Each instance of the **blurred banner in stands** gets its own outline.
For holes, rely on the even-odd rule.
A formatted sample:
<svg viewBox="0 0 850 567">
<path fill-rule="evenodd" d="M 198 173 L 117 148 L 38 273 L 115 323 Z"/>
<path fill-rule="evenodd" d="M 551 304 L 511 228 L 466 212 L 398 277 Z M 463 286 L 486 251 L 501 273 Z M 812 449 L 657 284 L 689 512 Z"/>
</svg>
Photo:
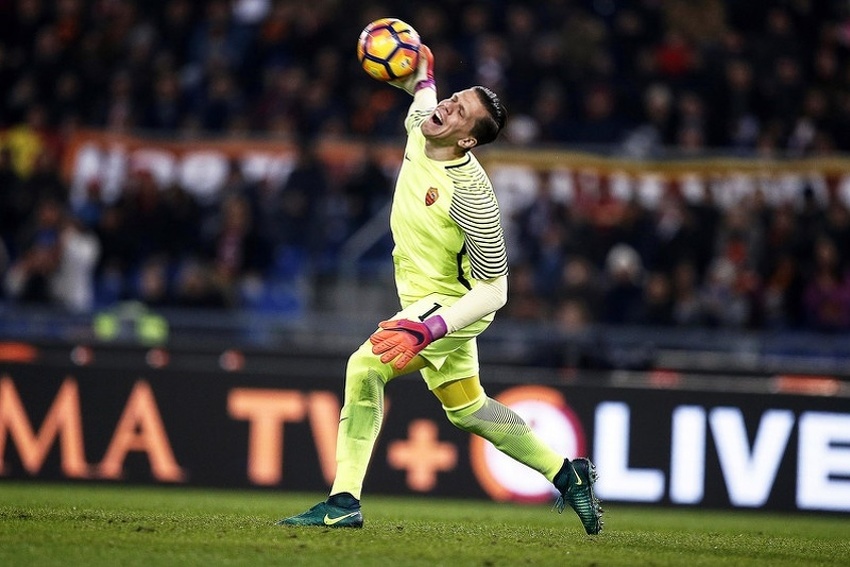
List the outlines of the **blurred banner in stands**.
<svg viewBox="0 0 850 567">
<path fill-rule="evenodd" d="M 681 193 L 690 202 L 700 202 L 708 198 L 723 207 L 736 205 L 744 197 L 760 193 L 768 204 L 799 201 L 807 188 L 823 203 L 832 195 L 850 206 L 850 158 L 840 157 L 793 159 L 760 159 L 729 156 L 672 154 L 664 159 L 630 159 L 602 153 L 547 150 L 510 149 L 503 145 L 498 148 L 483 148 L 475 153 L 487 166 L 505 211 L 510 212 L 527 204 L 534 196 L 543 174 L 557 196 L 581 208 L 584 199 L 595 197 L 602 188 L 621 200 L 637 199 L 650 210 L 670 191 Z M 94 181 L 101 184 L 103 198 L 108 202 L 116 199 L 128 176 L 139 173 L 150 173 L 162 187 L 178 181 L 202 202 L 214 201 L 226 180 L 232 163 L 238 164 L 247 179 L 278 184 L 284 181 L 294 166 L 299 148 L 290 141 L 265 139 L 178 139 L 136 136 L 84 130 L 73 135 L 65 153 L 64 171 L 72 183 L 72 199 L 83 197 L 86 185 Z M 376 145 L 342 140 L 326 140 L 318 143 L 317 150 L 330 175 L 345 175 L 370 152 L 374 152 Z M 394 168 L 401 158 L 401 141 L 378 145 L 386 168 Z"/>
<path fill-rule="evenodd" d="M 171 138 L 147 137 L 84 130 L 73 134 L 64 155 L 63 170 L 71 184 L 72 200 L 83 196 L 87 185 L 92 182 L 100 183 L 103 199 L 107 202 L 116 201 L 129 176 L 144 173 L 152 175 L 162 188 L 177 182 L 203 203 L 215 202 L 227 179 L 232 164 L 238 164 L 247 180 L 282 184 L 295 166 L 299 149 L 292 141 L 264 139 L 199 139 L 183 140 Z M 375 147 L 351 142 L 332 141 L 319 144 L 318 151 L 330 175 L 345 175 Z M 401 160 L 401 147 L 387 146 L 386 153 L 387 164 L 392 165 Z"/>
<path fill-rule="evenodd" d="M 7 344 L 0 354 L 0 477 L 9 479 L 93 481 L 260 488 L 296 491 L 326 491 L 331 482 L 345 357 L 240 352 L 236 350 L 193 352 L 153 348 Z M 850 512 L 850 417 L 847 384 L 824 380 L 798 389 L 775 382 L 761 381 L 756 388 L 743 377 L 692 384 L 686 375 L 674 380 L 650 373 L 599 372 L 589 379 L 524 368 L 483 367 L 487 392 L 516 410 L 554 448 L 567 456 L 591 455 L 600 470 L 598 492 L 602 500 L 671 506 Z M 551 486 L 535 473 L 507 459 L 484 442 L 453 427 L 419 379 L 401 379 L 388 386 L 384 429 L 365 485 L 368 491 L 387 494 L 426 494 L 539 503 L 552 501 Z"/>
</svg>

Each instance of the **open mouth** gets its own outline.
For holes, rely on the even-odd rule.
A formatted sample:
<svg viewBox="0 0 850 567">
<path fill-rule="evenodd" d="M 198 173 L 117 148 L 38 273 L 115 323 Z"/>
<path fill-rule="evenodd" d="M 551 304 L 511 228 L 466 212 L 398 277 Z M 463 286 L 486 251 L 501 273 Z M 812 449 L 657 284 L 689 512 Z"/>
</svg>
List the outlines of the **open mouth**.
<svg viewBox="0 0 850 567">
<path fill-rule="evenodd" d="M 441 116 L 440 115 L 439 111 L 435 110 L 432 114 L 431 118 L 432 122 L 438 125 L 443 125 L 443 121 Z"/>
</svg>

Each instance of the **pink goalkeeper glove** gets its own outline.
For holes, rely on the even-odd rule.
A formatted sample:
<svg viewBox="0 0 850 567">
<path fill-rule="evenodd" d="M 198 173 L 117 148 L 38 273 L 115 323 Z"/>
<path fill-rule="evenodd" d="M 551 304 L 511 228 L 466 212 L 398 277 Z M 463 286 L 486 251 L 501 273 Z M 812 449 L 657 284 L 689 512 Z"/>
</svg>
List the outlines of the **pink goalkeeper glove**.
<svg viewBox="0 0 850 567">
<path fill-rule="evenodd" d="M 401 370 L 421 351 L 431 343 L 447 334 L 447 325 L 441 316 L 437 315 L 427 319 L 423 322 L 419 322 L 403 319 L 381 322 L 378 326 L 382 329 L 372 334 L 370 338 L 373 353 L 381 355 L 380 360 L 384 363 L 389 363 L 394 360 L 394 368 Z"/>
</svg>

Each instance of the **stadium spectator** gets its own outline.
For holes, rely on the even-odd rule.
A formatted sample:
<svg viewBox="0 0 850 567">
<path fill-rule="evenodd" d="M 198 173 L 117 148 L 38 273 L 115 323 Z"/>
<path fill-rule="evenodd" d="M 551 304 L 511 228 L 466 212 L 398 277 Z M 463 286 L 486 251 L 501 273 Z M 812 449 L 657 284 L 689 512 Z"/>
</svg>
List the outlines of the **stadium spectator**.
<svg viewBox="0 0 850 567">
<path fill-rule="evenodd" d="M 544 297 L 536 290 L 534 269 L 530 264 L 526 263 L 513 264 L 509 277 L 510 301 L 504 309 L 508 317 L 515 321 L 538 321 L 546 319 L 548 311 Z"/>
<path fill-rule="evenodd" d="M 636 323 L 653 326 L 669 326 L 674 323 L 673 310 L 673 301 L 671 283 L 667 275 L 662 272 L 652 272 L 646 276 L 643 291 L 643 295 L 636 319 Z"/>
<path fill-rule="evenodd" d="M 313 146 L 308 144 L 299 147 L 295 166 L 276 196 L 276 202 L 272 204 L 272 223 L 275 230 L 275 241 L 280 245 L 297 249 L 308 256 L 314 258 L 318 251 L 318 236 L 313 223 L 317 216 L 318 202 L 327 191 L 329 180 L 320 157 Z"/>
<path fill-rule="evenodd" d="M 534 272 L 534 287 L 537 293 L 547 296 L 554 293 L 566 255 L 570 252 L 570 246 L 575 237 L 571 235 L 572 227 L 568 206 L 553 194 L 552 187 L 547 176 L 541 175 L 538 180 L 535 197 L 528 206 L 515 213 L 515 221 L 519 228 L 517 237 L 518 241 L 518 255 L 513 261 L 531 266 Z"/>
<path fill-rule="evenodd" d="M 683 327 L 696 327 L 702 325 L 702 316 L 699 293 L 697 271 L 691 262 L 682 262 L 673 267 L 672 274 L 673 301 L 672 310 L 672 317 L 675 325 Z"/>
<path fill-rule="evenodd" d="M 136 294 L 140 300 L 148 307 L 153 308 L 168 306 L 172 301 L 169 279 L 169 265 L 167 261 L 163 256 L 158 257 L 152 257 L 144 262 L 139 271 Z"/>
<path fill-rule="evenodd" d="M 836 244 L 830 238 L 822 237 L 815 242 L 814 255 L 814 276 L 805 288 L 804 302 L 807 319 L 812 329 L 825 332 L 838 332 L 850 330 L 850 275 L 842 269 Z"/>
<path fill-rule="evenodd" d="M 50 276 L 55 272 L 57 263 L 56 256 L 48 247 L 38 246 L 26 250 L 19 260 L 12 263 L 5 275 L 4 282 L 5 295 L 22 304 L 37 304 L 46 305 L 50 304 L 49 285 Z"/>
<path fill-rule="evenodd" d="M 636 157 L 646 157 L 659 154 L 663 149 L 672 145 L 675 140 L 675 120 L 673 104 L 673 93 L 669 86 L 663 83 L 653 83 L 646 87 L 641 94 L 642 100 L 641 108 L 637 111 L 639 124 L 628 132 L 623 142 L 623 146 L 627 153 Z"/>
<path fill-rule="evenodd" d="M 21 190 L 21 178 L 14 168 L 11 149 L 4 147 L 0 147 L 0 237 L 9 253 L 14 254 L 17 235 L 33 205 L 30 201 L 30 195 Z"/>
<path fill-rule="evenodd" d="M 129 291 L 129 275 L 136 266 L 136 244 L 130 231 L 125 230 L 125 221 L 127 213 L 123 207 L 116 205 L 105 207 L 95 231 L 101 243 L 101 254 L 95 270 L 97 303 L 101 305 L 107 305 L 118 300 L 130 298 Z"/>
<path fill-rule="evenodd" d="M 639 322 L 643 305 L 644 283 L 644 269 L 641 258 L 633 248 L 625 244 L 617 244 L 611 248 L 605 259 L 605 284 L 602 302 L 603 310 L 601 314 L 601 320 L 607 323 L 620 324 L 634 324 Z"/>
<path fill-rule="evenodd" d="M 66 215 L 59 233 L 60 255 L 56 272 L 51 281 L 51 294 L 53 301 L 67 311 L 75 313 L 89 313 L 95 304 L 95 287 L 94 274 L 100 253 L 101 245 L 96 235 L 72 215 Z"/>
<path fill-rule="evenodd" d="M 152 173 L 145 171 L 136 171 L 131 175 L 118 203 L 123 210 L 123 223 L 118 229 L 126 233 L 134 249 L 131 261 L 136 268 L 150 256 L 166 253 L 169 245 L 169 214 L 166 202 Z"/>
<path fill-rule="evenodd" d="M 222 202 L 215 228 L 207 243 L 207 252 L 218 287 L 230 295 L 236 295 L 245 278 L 257 274 L 263 274 L 270 265 L 270 246 L 255 224 L 248 201 L 242 195 L 228 195 Z"/>
<path fill-rule="evenodd" d="M 719 328 L 743 329 L 748 327 L 752 313 L 752 305 L 743 285 L 743 279 L 740 266 L 730 258 L 723 256 L 717 256 L 710 267 L 704 283 L 699 289 L 699 302 L 701 322 L 708 327 Z"/>
<path fill-rule="evenodd" d="M 54 300 L 53 287 L 52 283 L 58 272 L 63 254 L 61 236 L 64 220 L 64 212 L 60 203 L 52 199 L 45 199 L 37 204 L 32 216 L 18 235 L 20 253 L 5 275 L 4 282 L 7 295 L 23 303 L 50 305 Z"/>
<path fill-rule="evenodd" d="M 580 311 L 582 320 L 588 323 L 592 323 L 600 320 L 604 300 L 603 277 L 585 257 L 576 255 L 567 260 L 563 267 L 560 285 L 554 297 L 554 302 L 557 309 L 568 304 L 572 305 L 571 311 Z"/>
<path fill-rule="evenodd" d="M 141 127 L 148 129 L 166 133 L 175 132 L 179 127 L 187 111 L 187 105 L 184 94 L 180 90 L 179 78 L 174 71 L 164 71 L 155 78 L 153 93 L 150 97 L 141 114 Z"/>
<path fill-rule="evenodd" d="M 236 300 L 231 290 L 223 289 L 220 285 L 220 280 L 216 279 L 209 265 L 197 259 L 187 258 L 179 267 L 175 280 L 174 291 L 175 302 L 181 306 L 192 309 L 221 309 L 234 306 Z"/>
<path fill-rule="evenodd" d="M 380 152 L 376 150 L 367 150 L 367 155 L 357 162 L 352 173 L 344 183 L 344 191 L 348 198 L 349 212 L 355 229 L 363 226 L 386 206 L 392 195 L 392 187 L 391 180 L 382 166 Z"/>
</svg>

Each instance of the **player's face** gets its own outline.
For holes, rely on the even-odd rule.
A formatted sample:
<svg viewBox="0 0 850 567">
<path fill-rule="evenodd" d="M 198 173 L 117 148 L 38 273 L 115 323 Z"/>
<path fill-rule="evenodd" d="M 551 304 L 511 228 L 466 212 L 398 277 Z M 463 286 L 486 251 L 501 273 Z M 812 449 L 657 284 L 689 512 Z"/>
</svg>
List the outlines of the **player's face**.
<svg viewBox="0 0 850 567">
<path fill-rule="evenodd" d="M 487 112 L 474 90 L 470 88 L 453 94 L 450 98 L 440 101 L 429 118 L 422 123 L 421 129 L 426 138 L 433 143 L 440 143 L 440 145 L 460 145 L 464 150 L 471 149 L 477 142 L 471 135 L 472 129 L 477 120 L 486 116 Z"/>
</svg>

